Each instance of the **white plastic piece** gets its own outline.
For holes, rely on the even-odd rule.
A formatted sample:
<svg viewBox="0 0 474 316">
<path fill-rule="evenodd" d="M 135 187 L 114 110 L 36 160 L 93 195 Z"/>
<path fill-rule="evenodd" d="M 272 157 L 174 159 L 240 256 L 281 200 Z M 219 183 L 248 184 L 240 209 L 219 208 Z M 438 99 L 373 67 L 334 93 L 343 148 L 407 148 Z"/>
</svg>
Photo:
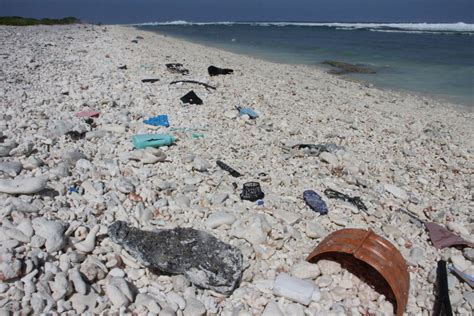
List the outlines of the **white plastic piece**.
<svg viewBox="0 0 474 316">
<path fill-rule="evenodd" d="M 275 294 L 304 305 L 308 305 L 312 299 L 313 293 L 316 288 L 315 284 L 313 282 L 300 279 L 292 277 L 286 273 L 282 273 L 277 276 L 274 283 L 273 290 Z"/>
</svg>

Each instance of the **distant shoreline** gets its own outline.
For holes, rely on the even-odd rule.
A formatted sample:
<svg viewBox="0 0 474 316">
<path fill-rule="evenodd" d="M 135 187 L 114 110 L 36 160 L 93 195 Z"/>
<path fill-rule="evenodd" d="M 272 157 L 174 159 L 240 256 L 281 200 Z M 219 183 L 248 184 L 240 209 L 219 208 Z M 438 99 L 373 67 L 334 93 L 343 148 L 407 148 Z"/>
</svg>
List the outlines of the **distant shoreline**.
<svg viewBox="0 0 474 316">
<path fill-rule="evenodd" d="M 21 26 L 44 25 L 62 25 L 77 24 L 82 22 L 78 18 L 74 17 L 67 17 L 59 19 L 45 18 L 39 19 L 23 17 L 15 16 L 2 16 L 0 19 L 0 25 L 13 26 Z"/>
<path fill-rule="evenodd" d="M 149 32 L 163 36 L 172 38 L 176 40 L 203 46 L 209 49 L 214 49 L 228 53 L 244 56 L 260 61 L 283 65 L 308 67 L 324 73 L 328 76 L 334 76 L 338 78 L 350 82 L 354 82 L 369 87 L 373 87 L 379 90 L 388 92 L 430 100 L 433 100 L 443 105 L 443 107 L 447 106 L 471 112 L 474 111 L 474 104 L 468 104 L 461 102 L 457 102 L 449 98 L 451 97 L 432 93 L 426 93 L 418 91 L 412 91 L 401 88 L 390 87 L 386 87 L 375 84 L 365 79 L 352 77 L 345 75 L 332 75 L 327 73 L 328 67 L 321 64 L 311 64 L 297 63 L 291 64 L 283 62 L 266 59 L 263 57 L 247 53 L 241 53 L 219 47 L 217 47 L 196 41 L 192 41 L 192 40 L 167 34 L 158 30 L 154 30 L 135 25 L 128 25 L 125 27 L 130 27 L 142 31 Z"/>
</svg>

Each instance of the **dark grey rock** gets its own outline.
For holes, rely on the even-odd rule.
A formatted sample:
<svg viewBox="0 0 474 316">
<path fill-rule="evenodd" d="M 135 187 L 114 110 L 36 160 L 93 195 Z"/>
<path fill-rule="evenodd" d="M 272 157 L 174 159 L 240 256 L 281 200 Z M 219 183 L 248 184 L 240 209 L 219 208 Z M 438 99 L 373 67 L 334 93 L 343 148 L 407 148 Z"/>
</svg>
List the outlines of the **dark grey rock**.
<svg viewBox="0 0 474 316">
<path fill-rule="evenodd" d="M 109 226 L 109 236 L 113 241 L 121 246 L 147 267 L 157 269 L 163 272 L 174 274 L 183 274 L 196 286 L 213 290 L 220 293 L 229 294 L 238 286 L 242 276 L 243 255 L 237 248 L 220 241 L 208 233 L 190 228 L 177 228 L 169 230 L 161 230 L 154 232 L 140 230 L 129 226 L 124 221 L 119 221 Z"/>
<path fill-rule="evenodd" d="M 66 152 L 65 152 L 62 158 L 65 161 L 71 165 L 75 165 L 78 160 L 83 159 L 87 159 L 87 156 L 85 155 L 81 152 L 77 150 L 71 150 Z"/>
<path fill-rule="evenodd" d="M 29 156 L 32 152 L 34 148 L 34 146 L 32 142 L 28 141 L 21 144 L 10 151 L 9 155 L 12 156 L 18 156 L 16 157 L 23 156 Z"/>
<path fill-rule="evenodd" d="M 8 161 L 6 162 L 0 162 L 0 172 L 2 172 L 11 176 L 15 176 L 19 174 L 23 168 L 22 164 L 20 162 L 14 161 Z"/>
<path fill-rule="evenodd" d="M 16 148 L 17 144 L 15 143 L 9 143 L 7 144 L 0 144 L 0 157 L 6 157 L 10 155 L 10 151 Z"/>
<path fill-rule="evenodd" d="M 321 63 L 327 65 L 337 68 L 337 70 L 335 69 L 330 70 L 329 73 L 334 74 L 360 73 L 369 74 L 375 74 L 376 72 L 375 70 L 366 66 L 358 65 L 347 63 L 336 61 L 325 61 Z"/>
</svg>

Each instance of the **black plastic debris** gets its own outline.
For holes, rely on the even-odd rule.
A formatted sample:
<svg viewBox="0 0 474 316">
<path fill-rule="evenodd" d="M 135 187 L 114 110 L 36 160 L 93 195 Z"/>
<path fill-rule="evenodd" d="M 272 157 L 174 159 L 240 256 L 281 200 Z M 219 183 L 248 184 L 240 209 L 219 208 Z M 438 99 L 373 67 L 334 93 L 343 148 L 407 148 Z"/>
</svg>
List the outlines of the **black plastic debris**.
<svg viewBox="0 0 474 316">
<path fill-rule="evenodd" d="M 138 40 L 142 40 L 145 39 L 141 36 L 137 36 L 136 39 Z"/>
<path fill-rule="evenodd" d="M 141 81 L 144 83 L 154 83 L 160 80 L 156 78 L 153 79 L 142 79 Z"/>
<path fill-rule="evenodd" d="M 189 70 L 185 68 L 184 68 L 183 64 L 179 63 L 167 63 L 166 66 L 169 72 L 174 73 L 179 73 L 183 75 L 185 75 L 189 74 Z"/>
<path fill-rule="evenodd" d="M 418 216 L 411 212 L 407 210 L 402 208 L 399 208 L 395 210 L 405 214 L 409 217 L 409 220 L 410 222 L 418 227 L 421 227 L 426 223 L 418 217 Z"/>
<path fill-rule="evenodd" d="M 447 268 L 446 261 L 440 259 L 437 266 L 437 293 L 434 306 L 433 312 L 433 316 L 453 316 L 449 295 L 447 273 Z"/>
<path fill-rule="evenodd" d="M 182 97 L 179 99 L 185 104 L 194 104 L 199 105 L 203 104 L 203 102 L 196 94 L 193 90 L 192 90 Z"/>
<path fill-rule="evenodd" d="M 225 75 L 234 73 L 232 69 L 220 68 L 214 66 L 210 66 L 209 68 L 208 66 L 208 72 L 210 76 Z"/>
<path fill-rule="evenodd" d="M 367 208 L 359 197 L 351 197 L 347 195 L 331 189 L 325 189 L 324 194 L 329 198 L 342 200 L 350 203 L 354 205 L 360 210 L 367 211 Z"/>
<path fill-rule="evenodd" d="M 318 156 L 323 152 L 328 152 L 333 153 L 338 150 L 342 149 L 343 148 L 333 143 L 328 143 L 326 144 L 297 144 L 292 147 L 300 150 L 304 150 L 308 152 L 308 154 Z"/>
<path fill-rule="evenodd" d="M 239 172 L 234 169 L 223 162 L 218 160 L 219 161 L 216 161 L 217 166 L 218 166 L 222 169 L 228 172 L 231 176 L 236 177 L 238 177 L 242 176 Z"/>
<path fill-rule="evenodd" d="M 243 185 L 243 189 L 241 194 L 240 195 L 240 196 L 242 200 L 246 200 L 254 202 L 256 201 L 264 198 L 264 194 L 261 189 L 260 184 L 257 182 L 248 182 Z"/>
<path fill-rule="evenodd" d="M 133 40 L 130 42 L 137 44 L 138 42 L 138 40 Z"/>
<path fill-rule="evenodd" d="M 303 192 L 303 198 L 306 203 L 312 210 L 321 214 L 322 215 L 324 215 L 328 213 L 328 208 L 326 204 L 322 199 L 315 191 L 311 190 L 307 190 Z"/>
<path fill-rule="evenodd" d="M 96 127 L 96 125 L 93 118 L 87 118 L 83 121 L 87 124 L 94 128 Z"/>
<path fill-rule="evenodd" d="M 122 221 L 118 221 L 109 226 L 108 232 L 112 241 L 120 245 L 141 263 L 148 267 L 162 272 L 174 274 L 183 274 L 194 284 L 199 287 L 210 289 L 223 294 L 230 294 L 240 283 L 243 271 L 243 257 L 241 251 L 237 248 L 221 241 L 206 232 L 188 228 L 161 229 L 156 231 L 146 231 L 135 228 Z"/>
<path fill-rule="evenodd" d="M 80 132 L 74 131 L 70 131 L 65 134 L 70 138 L 75 141 L 82 139 L 85 137 L 86 132 L 78 133 Z"/>
<path fill-rule="evenodd" d="M 170 85 L 181 83 L 182 83 L 198 84 L 203 86 L 207 89 L 217 90 L 216 89 L 216 87 L 210 85 L 205 83 L 193 80 L 179 80 L 171 82 L 170 81 Z"/>
<path fill-rule="evenodd" d="M 127 70 L 127 65 L 122 65 L 124 66 L 119 66 L 118 69 L 121 70 Z"/>
</svg>

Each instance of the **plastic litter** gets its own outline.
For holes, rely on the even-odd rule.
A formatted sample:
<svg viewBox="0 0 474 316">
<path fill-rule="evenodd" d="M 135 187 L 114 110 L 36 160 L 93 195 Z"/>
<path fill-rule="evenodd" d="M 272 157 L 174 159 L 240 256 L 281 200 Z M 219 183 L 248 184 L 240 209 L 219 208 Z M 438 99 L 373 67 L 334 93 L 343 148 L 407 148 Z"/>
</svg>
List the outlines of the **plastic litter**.
<svg viewBox="0 0 474 316">
<path fill-rule="evenodd" d="M 293 277 L 285 273 L 280 273 L 274 281 L 273 290 L 276 294 L 296 302 L 304 305 L 308 305 L 311 301 L 315 288 L 315 284 L 307 280 L 304 280 Z"/>
<path fill-rule="evenodd" d="M 296 149 L 303 150 L 304 150 L 308 152 L 308 154 L 318 156 L 323 152 L 326 152 L 333 153 L 339 150 L 343 149 L 344 148 L 333 143 L 329 143 L 325 144 L 296 144 L 291 147 Z"/>
<path fill-rule="evenodd" d="M 328 213 L 328 209 L 326 204 L 322 199 L 315 191 L 311 190 L 307 190 L 303 192 L 303 198 L 306 203 L 313 211 L 318 212 L 323 215 L 327 214 Z"/>
<path fill-rule="evenodd" d="M 443 260 L 439 260 L 437 266 L 437 293 L 433 310 L 433 316 L 453 316 L 449 295 L 448 284 L 446 262 Z"/>
<path fill-rule="evenodd" d="M 261 206 L 264 205 L 264 201 L 262 200 L 257 200 L 256 203 L 257 206 Z"/>
<path fill-rule="evenodd" d="M 306 260 L 309 262 L 314 263 L 321 259 L 327 259 L 339 262 L 347 269 L 354 274 L 360 277 L 373 285 L 375 290 L 386 296 L 388 300 L 395 301 L 396 305 L 396 315 L 402 316 L 407 305 L 409 289 L 410 279 L 408 268 L 404 259 L 396 247 L 387 240 L 370 230 L 356 229 L 342 229 L 328 235 L 309 255 Z"/>
<path fill-rule="evenodd" d="M 469 275 L 465 273 L 464 273 L 458 269 L 453 265 L 449 265 L 448 267 L 449 271 L 455 274 L 456 275 L 468 284 L 472 288 L 474 288 L 474 276 Z"/>
<path fill-rule="evenodd" d="M 196 95 L 196 93 L 192 90 L 182 97 L 179 99 L 185 104 L 195 104 L 200 105 L 204 102 Z"/>
<path fill-rule="evenodd" d="M 397 211 L 401 212 L 409 216 L 410 217 L 410 221 L 416 225 L 416 226 L 420 227 L 424 225 L 426 223 L 423 221 L 417 216 L 413 213 L 409 211 L 402 208 L 398 208 Z"/>
<path fill-rule="evenodd" d="M 135 148 L 138 149 L 142 149 L 148 147 L 155 147 L 168 146 L 174 143 L 175 139 L 175 137 L 171 135 L 165 134 L 137 134 L 139 135 L 134 135 L 132 138 L 132 142 Z"/>
<path fill-rule="evenodd" d="M 207 131 L 208 129 L 204 127 L 170 127 L 170 131 L 190 132 L 195 131 Z"/>
<path fill-rule="evenodd" d="M 251 119 L 255 119 L 259 117 L 259 116 L 253 109 L 246 107 L 237 107 L 237 111 L 238 110 L 240 115 L 248 115 Z"/>
<path fill-rule="evenodd" d="M 461 246 L 474 247 L 474 243 L 469 242 L 458 236 L 453 233 L 446 228 L 438 224 L 431 222 L 427 222 L 422 220 L 417 216 L 411 212 L 404 209 L 400 208 L 396 210 L 409 216 L 418 226 L 424 225 L 429 233 L 430 239 L 436 248 L 441 249 L 452 246 Z"/>
<path fill-rule="evenodd" d="M 194 133 L 191 135 L 193 139 L 200 139 L 205 137 L 204 134 L 198 133 Z"/>
<path fill-rule="evenodd" d="M 96 127 L 96 125 L 93 120 L 92 118 L 86 118 L 84 121 L 84 122 L 94 128 Z"/>
<path fill-rule="evenodd" d="M 248 200 L 254 202 L 256 201 L 264 198 L 264 194 L 261 189 L 260 184 L 257 182 L 248 182 L 243 185 L 243 189 L 241 194 L 240 195 L 241 199 L 244 200 Z"/>
<path fill-rule="evenodd" d="M 142 79 L 141 81 L 144 83 L 154 83 L 160 80 L 156 78 L 151 78 L 149 79 Z"/>
<path fill-rule="evenodd" d="M 430 222 L 426 222 L 425 225 L 428 230 L 430 238 L 433 244 L 436 248 L 441 249 L 452 246 L 463 246 L 474 247 L 474 244 L 465 240 L 449 231 L 448 229 L 435 223 Z"/>
<path fill-rule="evenodd" d="M 170 83 L 170 85 L 181 83 L 185 83 L 198 84 L 203 86 L 207 89 L 217 90 L 216 89 L 216 87 L 210 85 L 205 83 L 193 80 L 178 80 Z"/>
<path fill-rule="evenodd" d="M 345 201 L 350 203 L 357 207 L 360 210 L 367 211 L 366 207 L 360 198 L 361 197 L 350 197 L 350 196 L 331 189 L 326 189 L 324 192 L 327 197 L 331 199 L 337 199 Z"/>
<path fill-rule="evenodd" d="M 78 193 L 78 191 L 76 187 L 72 186 L 71 186 L 67 189 L 68 193 L 72 193 L 73 192 Z"/>
<path fill-rule="evenodd" d="M 81 118 L 95 118 L 99 117 L 100 113 L 100 112 L 92 110 L 84 110 L 86 111 L 77 112 L 75 115 L 76 117 Z"/>
<path fill-rule="evenodd" d="M 124 66 L 119 66 L 118 69 L 121 70 L 127 70 L 127 65 L 122 65 Z"/>
<path fill-rule="evenodd" d="M 216 161 L 217 166 L 218 166 L 222 169 L 228 172 L 229 172 L 230 175 L 234 177 L 238 177 L 242 176 L 239 172 L 234 169 L 223 162 L 218 160 L 219 161 Z"/>
<path fill-rule="evenodd" d="M 208 72 L 210 76 L 225 75 L 234 73 L 232 69 L 221 68 L 213 66 L 209 66 L 208 68 Z"/>
<path fill-rule="evenodd" d="M 86 133 L 87 132 L 80 133 L 76 131 L 70 131 L 66 133 L 67 136 L 71 138 L 71 139 L 76 141 L 84 138 Z"/>
<path fill-rule="evenodd" d="M 185 75 L 189 74 L 189 70 L 185 68 L 184 68 L 183 64 L 179 63 L 168 63 L 170 64 L 166 64 L 167 69 L 172 73 L 179 73 L 183 75 Z"/>
<path fill-rule="evenodd" d="M 145 124 L 147 124 L 155 126 L 161 126 L 168 127 L 170 126 L 167 115 L 157 115 L 159 116 L 149 118 L 145 120 L 144 121 Z"/>
</svg>

